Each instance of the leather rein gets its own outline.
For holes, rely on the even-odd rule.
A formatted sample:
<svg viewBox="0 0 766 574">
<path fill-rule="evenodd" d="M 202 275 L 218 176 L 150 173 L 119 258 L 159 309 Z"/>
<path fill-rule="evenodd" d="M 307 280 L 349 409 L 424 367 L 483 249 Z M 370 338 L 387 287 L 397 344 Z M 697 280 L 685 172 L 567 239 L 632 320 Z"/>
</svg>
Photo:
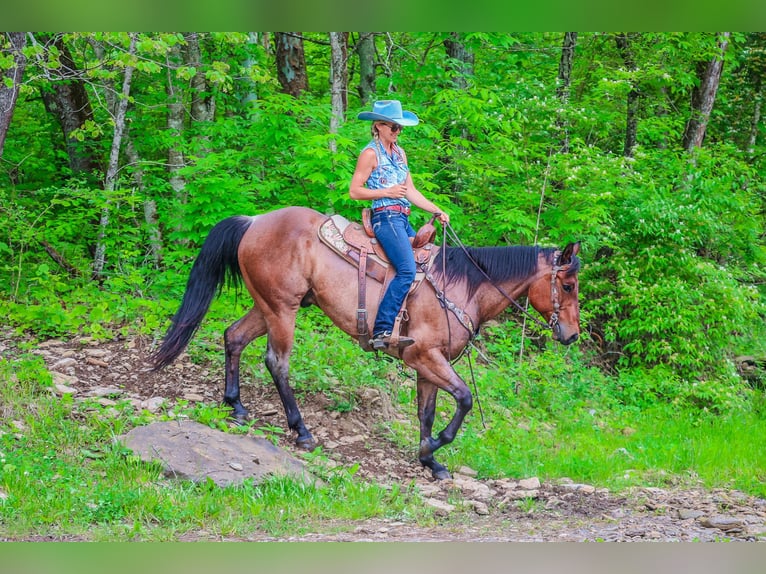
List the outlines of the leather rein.
<svg viewBox="0 0 766 574">
<path fill-rule="evenodd" d="M 444 233 L 444 238 L 441 256 L 442 256 L 443 276 L 446 277 L 445 269 L 446 263 L 446 241 L 448 232 L 453 241 L 464 253 L 469 260 L 484 276 L 494 288 L 519 310 L 540 326 L 554 331 L 559 324 L 560 296 L 556 281 L 558 273 L 567 266 L 560 265 L 561 250 L 556 250 L 553 255 L 553 261 L 551 273 L 551 300 L 553 308 L 553 312 L 547 325 L 522 306 L 501 287 L 495 284 L 487 274 L 469 253 L 464 245 L 460 240 L 452 227 L 448 223 L 443 225 Z M 429 271 L 423 266 L 426 278 L 432 285 L 436 291 L 436 295 L 443 307 L 450 310 L 456 317 L 463 327 L 467 329 L 472 340 L 478 333 L 467 313 L 447 299 L 445 292 L 438 287 L 435 280 Z"/>
</svg>

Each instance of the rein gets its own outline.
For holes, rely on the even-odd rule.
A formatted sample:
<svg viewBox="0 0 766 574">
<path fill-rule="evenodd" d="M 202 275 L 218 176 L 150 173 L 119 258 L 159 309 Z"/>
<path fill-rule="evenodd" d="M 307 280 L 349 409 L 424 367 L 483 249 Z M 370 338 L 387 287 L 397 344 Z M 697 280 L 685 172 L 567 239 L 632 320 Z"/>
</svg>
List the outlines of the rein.
<svg viewBox="0 0 766 574">
<path fill-rule="evenodd" d="M 445 231 L 445 237 L 444 246 L 446 246 L 447 233 L 451 234 L 451 237 L 455 244 L 461 249 L 472 264 L 481 272 L 491 285 L 519 310 L 540 326 L 554 330 L 559 322 L 560 299 L 556 282 L 556 278 L 558 273 L 563 267 L 559 265 L 561 253 L 558 249 L 554 252 L 551 276 L 551 299 L 554 310 L 548 325 L 535 316 L 522 306 L 502 288 L 494 283 L 492 280 L 470 254 L 451 226 L 447 224 L 444 225 Z M 445 256 L 443 250 L 443 261 Z"/>
</svg>

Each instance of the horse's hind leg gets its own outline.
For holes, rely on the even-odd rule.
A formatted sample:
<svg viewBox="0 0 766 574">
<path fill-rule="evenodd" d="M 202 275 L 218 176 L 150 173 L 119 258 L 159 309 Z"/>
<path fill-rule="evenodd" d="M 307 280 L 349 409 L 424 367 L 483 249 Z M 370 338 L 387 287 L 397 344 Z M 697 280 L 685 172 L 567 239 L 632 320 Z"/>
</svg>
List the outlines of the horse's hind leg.
<svg viewBox="0 0 766 574">
<path fill-rule="evenodd" d="M 255 307 L 244 316 L 229 327 L 224 333 L 225 353 L 225 379 L 224 402 L 233 408 L 233 418 L 240 423 L 244 423 L 248 417 L 248 411 L 242 404 L 240 398 L 240 387 L 239 376 L 241 354 L 248 344 L 258 337 L 266 333 L 266 324 L 262 313 Z"/>
<path fill-rule="evenodd" d="M 314 438 L 307 429 L 297 405 L 292 388 L 289 383 L 289 360 L 294 341 L 295 319 L 295 312 L 288 318 L 283 315 L 277 318 L 273 317 L 269 319 L 268 342 L 265 363 L 271 374 L 280 396 L 285 412 L 289 428 L 297 433 L 296 444 L 300 447 L 311 451 L 316 445 Z"/>
</svg>

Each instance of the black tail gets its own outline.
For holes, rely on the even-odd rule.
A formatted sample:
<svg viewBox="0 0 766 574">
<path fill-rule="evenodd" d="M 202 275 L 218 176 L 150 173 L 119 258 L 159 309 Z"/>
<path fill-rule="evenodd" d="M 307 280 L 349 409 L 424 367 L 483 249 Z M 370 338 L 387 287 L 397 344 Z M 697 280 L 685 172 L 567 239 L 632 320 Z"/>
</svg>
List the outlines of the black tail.
<svg viewBox="0 0 766 574">
<path fill-rule="evenodd" d="M 208 235 L 192 267 L 181 305 L 176 313 L 160 347 L 150 358 L 154 370 L 159 370 L 173 362 L 184 350 L 200 325 L 215 295 L 220 292 L 224 285 L 238 284 L 241 280 L 238 258 L 238 246 L 243 236 L 253 221 L 251 217 L 235 216 L 226 219 L 215 225 Z"/>
</svg>

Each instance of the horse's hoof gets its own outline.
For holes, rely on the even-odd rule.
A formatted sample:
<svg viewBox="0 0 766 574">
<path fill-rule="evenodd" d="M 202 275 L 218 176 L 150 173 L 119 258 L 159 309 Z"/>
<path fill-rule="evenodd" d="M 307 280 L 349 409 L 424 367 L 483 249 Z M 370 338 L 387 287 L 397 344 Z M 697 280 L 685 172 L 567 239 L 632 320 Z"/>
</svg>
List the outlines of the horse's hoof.
<svg viewBox="0 0 766 574">
<path fill-rule="evenodd" d="M 310 452 L 314 450 L 317 446 L 317 443 L 313 437 L 311 436 L 302 438 L 300 437 L 296 439 L 296 443 L 297 447 Z"/>
<path fill-rule="evenodd" d="M 445 467 L 440 469 L 433 469 L 432 474 L 433 478 L 437 480 L 448 480 L 452 478 L 450 473 Z"/>
<path fill-rule="evenodd" d="M 237 426 L 243 426 L 248 424 L 251 420 L 249 415 L 246 411 L 243 413 L 233 413 L 230 418 L 230 421 Z"/>
</svg>

